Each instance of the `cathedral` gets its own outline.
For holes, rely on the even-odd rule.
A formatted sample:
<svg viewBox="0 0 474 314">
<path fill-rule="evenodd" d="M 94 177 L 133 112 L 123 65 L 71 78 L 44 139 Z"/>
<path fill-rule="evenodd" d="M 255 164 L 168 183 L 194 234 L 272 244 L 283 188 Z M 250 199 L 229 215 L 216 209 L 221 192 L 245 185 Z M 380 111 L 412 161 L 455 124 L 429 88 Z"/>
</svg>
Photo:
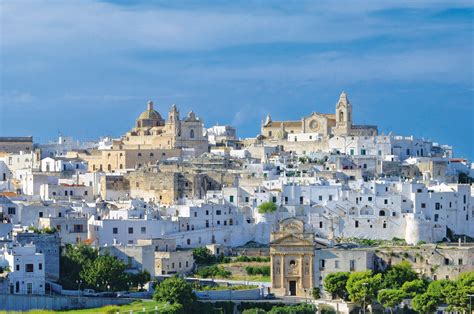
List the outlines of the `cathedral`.
<svg viewBox="0 0 474 314">
<path fill-rule="evenodd" d="M 187 148 L 194 149 L 196 156 L 208 151 L 208 141 L 203 132 L 203 123 L 201 119 L 197 117 L 192 110 L 184 119 L 180 119 L 178 110 L 176 105 L 172 105 L 166 121 L 159 112 L 154 109 L 153 102 L 149 101 L 147 105 L 147 109 L 139 115 L 133 128 L 122 137 L 122 144 L 125 149 L 129 148 L 136 149 L 174 149 Z"/>
<path fill-rule="evenodd" d="M 287 139 L 288 134 L 314 134 L 315 138 L 320 137 L 326 137 L 335 135 L 366 136 L 377 135 L 377 127 L 368 125 L 352 125 L 352 106 L 347 97 L 346 93 L 342 92 L 336 105 L 336 114 L 322 114 L 314 112 L 298 121 L 272 121 L 270 115 L 267 116 L 261 127 L 261 135 L 267 139 Z"/>
</svg>

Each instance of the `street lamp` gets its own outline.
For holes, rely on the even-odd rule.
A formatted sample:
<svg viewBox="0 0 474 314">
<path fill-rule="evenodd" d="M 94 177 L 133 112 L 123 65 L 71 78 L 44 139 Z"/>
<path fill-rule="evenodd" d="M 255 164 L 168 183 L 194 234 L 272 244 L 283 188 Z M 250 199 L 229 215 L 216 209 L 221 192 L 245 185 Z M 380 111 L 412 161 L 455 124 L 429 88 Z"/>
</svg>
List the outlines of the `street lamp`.
<svg viewBox="0 0 474 314">
<path fill-rule="evenodd" d="M 472 297 L 474 297 L 474 294 L 469 294 L 467 295 L 469 298 L 469 314 L 472 314 Z"/>
<path fill-rule="evenodd" d="M 78 291 L 80 291 L 80 287 L 82 283 L 82 280 L 76 280 L 76 284 L 78 284 Z"/>
<path fill-rule="evenodd" d="M 363 308 L 363 313 L 366 314 L 366 296 L 367 292 L 366 287 L 369 285 L 367 284 L 369 283 L 365 282 L 361 284 L 364 286 L 364 293 Z"/>
</svg>

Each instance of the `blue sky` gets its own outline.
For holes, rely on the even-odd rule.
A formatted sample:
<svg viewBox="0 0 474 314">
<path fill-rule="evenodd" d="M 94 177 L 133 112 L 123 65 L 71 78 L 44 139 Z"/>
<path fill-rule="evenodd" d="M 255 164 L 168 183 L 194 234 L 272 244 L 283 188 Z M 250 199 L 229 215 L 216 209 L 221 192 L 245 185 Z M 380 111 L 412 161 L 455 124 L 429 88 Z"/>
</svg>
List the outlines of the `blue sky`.
<svg viewBox="0 0 474 314">
<path fill-rule="evenodd" d="M 0 1 L 0 135 L 32 135 L 39 141 L 52 140 L 59 132 L 81 139 L 91 139 L 106 135 L 119 136 L 130 128 L 149 99 L 164 116 L 174 102 L 183 115 L 192 109 L 210 126 L 216 123 L 236 125 L 239 136 L 254 136 L 259 132 L 260 122 L 268 112 L 275 119 L 297 119 L 312 112 L 333 113 L 340 92 L 345 89 L 352 103 L 355 123 L 377 124 L 381 132 L 418 136 L 454 146 L 455 155 L 474 159 L 473 6 L 471 2 L 445 1 L 178 1 Z"/>
</svg>

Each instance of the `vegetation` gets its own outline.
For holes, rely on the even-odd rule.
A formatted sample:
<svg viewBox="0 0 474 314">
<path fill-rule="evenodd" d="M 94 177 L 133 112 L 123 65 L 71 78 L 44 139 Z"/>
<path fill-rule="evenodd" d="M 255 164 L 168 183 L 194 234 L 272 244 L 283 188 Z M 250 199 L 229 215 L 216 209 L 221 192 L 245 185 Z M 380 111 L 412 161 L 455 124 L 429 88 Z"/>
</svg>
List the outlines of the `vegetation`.
<svg viewBox="0 0 474 314">
<path fill-rule="evenodd" d="M 244 290 L 255 289 L 259 287 L 256 285 L 239 285 L 223 286 L 219 285 L 213 286 L 203 285 L 205 286 L 201 286 L 196 290 L 201 291 L 208 291 L 227 290 L 232 290 L 236 291 L 237 290 Z"/>
<path fill-rule="evenodd" d="M 242 311 L 242 314 L 299 314 L 313 314 L 316 312 L 316 308 L 314 305 L 303 303 L 296 305 L 289 305 L 285 306 L 277 305 L 273 305 L 270 310 L 266 311 L 260 307 L 250 308 L 252 309 L 246 309 Z"/>
<path fill-rule="evenodd" d="M 349 278 L 350 274 L 349 272 L 337 272 L 335 273 L 330 273 L 324 280 L 324 288 L 327 292 L 332 294 L 334 298 L 335 297 L 342 299 L 347 299 L 348 294 L 347 293 L 346 285 Z"/>
<path fill-rule="evenodd" d="M 53 234 L 57 232 L 57 229 L 54 227 L 51 228 L 47 227 L 40 229 L 37 228 L 33 226 L 31 226 L 27 229 L 35 233 L 40 234 Z"/>
<path fill-rule="evenodd" d="M 89 288 L 98 291 L 115 291 L 128 290 L 130 282 L 134 286 L 142 286 L 150 280 L 150 275 L 146 271 L 138 274 L 129 274 L 125 272 L 126 266 L 123 262 L 107 254 L 103 254 L 99 255 L 99 250 L 82 244 L 76 245 L 66 244 L 62 252 L 60 263 L 61 265 L 61 283 L 65 289 L 70 289 Z"/>
<path fill-rule="evenodd" d="M 246 266 L 245 269 L 248 275 L 255 275 L 270 276 L 270 266 Z"/>
<path fill-rule="evenodd" d="M 321 297 L 320 292 L 320 288 L 318 287 L 314 287 L 311 292 L 313 298 L 316 299 L 320 299 Z"/>
<path fill-rule="evenodd" d="M 193 256 L 195 261 L 197 265 L 211 265 L 217 262 L 215 257 L 210 250 L 205 247 L 199 247 L 193 249 Z"/>
<path fill-rule="evenodd" d="M 272 202 L 264 202 L 258 206 L 258 211 L 260 214 L 271 213 L 275 212 L 277 208 L 276 204 Z"/>
<path fill-rule="evenodd" d="M 385 288 L 399 289 L 404 283 L 413 281 L 418 278 L 417 272 L 413 271 L 410 263 L 406 261 L 403 261 L 397 265 L 392 266 L 384 275 L 383 286 Z"/>
<path fill-rule="evenodd" d="M 242 256 L 237 256 L 234 261 L 239 262 L 270 262 L 270 257 L 258 256 L 254 257 Z"/>
<path fill-rule="evenodd" d="M 213 266 L 208 266 L 202 267 L 197 270 L 195 274 L 199 277 L 204 278 L 227 278 L 231 277 L 232 273 L 229 271 L 224 269 L 222 266 L 212 265 Z"/>
<path fill-rule="evenodd" d="M 370 304 L 376 300 L 383 306 L 393 312 L 400 304 L 405 299 L 412 299 L 412 308 L 419 313 L 432 313 L 441 305 L 446 304 L 448 307 L 448 311 L 461 312 L 467 311 L 469 306 L 469 294 L 474 294 L 474 272 L 466 272 L 461 274 L 457 280 L 440 280 L 430 282 L 423 278 L 420 278 L 412 269 L 410 264 L 406 262 L 402 262 L 389 268 L 385 273 L 379 273 L 375 274 L 370 271 L 347 273 L 342 272 L 329 274 L 324 280 L 324 284 L 325 290 L 342 299 L 349 299 L 362 305 L 365 301 L 366 305 Z"/>
<path fill-rule="evenodd" d="M 196 296 L 192 289 L 191 285 L 187 283 L 184 279 L 176 277 L 168 278 L 156 286 L 155 293 L 153 298 L 157 301 L 163 302 L 167 302 L 170 304 L 179 304 L 185 308 L 191 308 L 197 300 Z"/>
</svg>

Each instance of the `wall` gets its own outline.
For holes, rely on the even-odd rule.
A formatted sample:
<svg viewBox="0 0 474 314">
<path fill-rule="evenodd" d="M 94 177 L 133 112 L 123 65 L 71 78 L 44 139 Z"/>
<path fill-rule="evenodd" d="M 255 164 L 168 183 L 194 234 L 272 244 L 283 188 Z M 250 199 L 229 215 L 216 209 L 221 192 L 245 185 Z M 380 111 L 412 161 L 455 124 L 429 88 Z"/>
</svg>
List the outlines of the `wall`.
<svg viewBox="0 0 474 314">
<path fill-rule="evenodd" d="M 27 295 L 23 296 L 15 295 L 0 295 L 0 310 L 7 311 L 26 311 L 34 309 L 60 310 L 89 308 L 98 307 L 115 304 L 127 304 L 134 300 L 131 299 L 109 298 L 85 297 L 76 297 L 54 296 L 47 296 Z"/>
</svg>

